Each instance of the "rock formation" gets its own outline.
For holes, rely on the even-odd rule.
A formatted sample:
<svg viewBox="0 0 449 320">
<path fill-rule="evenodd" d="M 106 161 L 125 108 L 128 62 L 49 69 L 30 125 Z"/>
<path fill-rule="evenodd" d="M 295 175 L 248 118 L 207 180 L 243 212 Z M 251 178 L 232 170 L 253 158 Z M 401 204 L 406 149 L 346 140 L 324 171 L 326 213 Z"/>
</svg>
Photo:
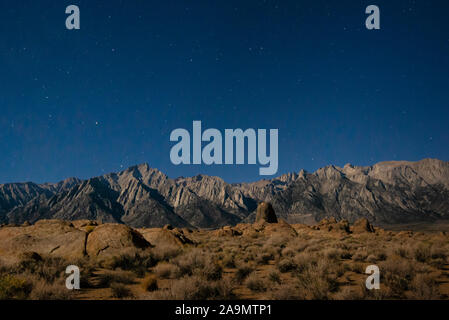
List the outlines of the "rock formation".
<svg viewBox="0 0 449 320">
<path fill-rule="evenodd" d="M 278 221 L 274 210 L 271 204 L 266 202 L 262 202 L 258 205 L 257 209 L 256 218 L 256 222 L 258 222 L 277 223 Z"/>
<path fill-rule="evenodd" d="M 121 224 L 104 224 L 95 228 L 88 236 L 86 246 L 86 252 L 89 257 L 102 259 L 111 256 L 116 256 L 122 253 L 126 253 L 128 250 L 139 249 L 148 249 L 151 245 L 141 234 L 129 227 Z"/>
<path fill-rule="evenodd" d="M 30 253 L 35 253 L 39 255 L 54 256 L 63 257 L 67 259 L 75 259 L 83 257 L 85 253 L 85 249 L 86 233 L 76 228 L 69 222 L 57 220 L 42 220 L 31 226 L 10 227 L 8 226 L 0 228 L 0 262 L 7 264 L 15 264 L 23 254 Z"/>
<path fill-rule="evenodd" d="M 374 228 L 365 217 L 356 221 L 351 228 L 351 231 L 354 233 L 367 233 L 365 232 L 371 233 L 375 232 L 375 229 Z"/>
</svg>

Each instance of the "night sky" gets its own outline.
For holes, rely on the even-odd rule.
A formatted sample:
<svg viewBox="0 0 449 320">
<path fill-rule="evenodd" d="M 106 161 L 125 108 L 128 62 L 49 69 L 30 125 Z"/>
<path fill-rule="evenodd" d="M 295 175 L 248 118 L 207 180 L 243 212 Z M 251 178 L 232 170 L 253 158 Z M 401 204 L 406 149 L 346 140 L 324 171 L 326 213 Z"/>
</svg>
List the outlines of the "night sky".
<svg viewBox="0 0 449 320">
<path fill-rule="evenodd" d="M 227 166 L 171 165 L 169 153 L 174 143 L 169 141 L 170 132 L 178 127 L 192 131 L 192 120 L 201 120 L 204 128 L 243 128 L 279 129 L 279 170 L 277 175 L 302 169 L 312 171 L 327 165 L 368 165 L 387 160 L 418 160 L 430 157 L 449 161 L 449 0 L 295 1 L 247 1 L 237 0 L 215 1 L 69 0 L 3 0 L 0 4 L 0 183 L 26 181 L 51 182 L 74 176 L 86 178 L 124 169 L 132 165 L 146 162 L 172 177 L 204 174 L 220 176 L 229 182 L 260 180 L 259 165 Z M 381 12 L 381 30 L 368 31 L 365 27 L 365 8 L 371 4 L 379 5 Z M 81 30 L 67 30 L 65 8 L 73 3 L 81 9 Z"/>
</svg>

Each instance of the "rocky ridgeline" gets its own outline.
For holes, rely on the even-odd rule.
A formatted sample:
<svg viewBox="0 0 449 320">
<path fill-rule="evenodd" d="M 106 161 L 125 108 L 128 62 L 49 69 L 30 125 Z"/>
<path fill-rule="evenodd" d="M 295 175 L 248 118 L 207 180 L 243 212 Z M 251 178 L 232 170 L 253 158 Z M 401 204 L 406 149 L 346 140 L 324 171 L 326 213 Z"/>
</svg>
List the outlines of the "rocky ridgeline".
<svg viewBox="0 0 449 320">
<path fill-rule="evenodd" d="M 137 228 L 161 227 L 167 224 L 177 227 L 202 228 L 211 228 L 255 222 L 258 213 L 256 209 L 259 202 L 270 202 L 278 217 L 292 223 L 315 223 L 327 217 L 332 217 L 352 223 L 363 218 L 376 225 L 432 221 L 439 219 L 449 219 L 449 163 L 440 160 L 427 159 L 417 162 L 385 162 L 366 167 L 359 167 L 348 164 L 343 167 L 328 166 L 310 174 L 303 170 L 298 173 L 287 174 L 270 180 L 262 180 L 252 183 L 228 184 L 219 178 L 202 175 L 193 177 L 172 179 L 156 169 L 151 168 L 146 164 L 132 167 L 124 171 L 84 180 L 72 178 L 55 184 L 20 183 L 0 185 L 0 223 L 12 223 L 21 224 L 27 221 L 31 223 L 44 219 L 77 220 L 85 219 L 99 221 L 103 223 L 122 223 Z"/>
</svg>

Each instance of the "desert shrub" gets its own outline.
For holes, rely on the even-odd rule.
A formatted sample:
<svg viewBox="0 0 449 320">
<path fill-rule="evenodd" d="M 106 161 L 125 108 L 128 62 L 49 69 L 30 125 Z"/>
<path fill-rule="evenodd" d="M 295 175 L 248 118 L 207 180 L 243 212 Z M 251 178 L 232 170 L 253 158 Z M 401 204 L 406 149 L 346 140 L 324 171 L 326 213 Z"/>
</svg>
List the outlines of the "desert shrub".
<svg viewBox="0 0 449 320">
<path fill-rule="evenodd" d="M 320 258 L 316 263 L 313 268 L 309 268 L 305 269 L 303 273 L 297 274 L 298 282 L 299 287 L 301 292 L 302 298 L 306 299 L 321 300 L 329 299 L 331 293 L 338 290 L 338 286 L 337 277 L 335 273 L 333 273 L 331 269 L 332 265 L 328 259 Z"/>
<path fill-rule="evenodd" d="M 186 276 L 179 280 L 175 281 L 169 289 L 156 291 L 152 298 L 156 299 L 169 300 L 201 300 L 212 299 L 227 300 L 233 298 L 232 289 L 232 284 L 229 280 L 209 281 L 199 276 Z"/>
<path fill-rule="evenodd" d="M 281 282 L 280 274 L 274 270 L 270 272 L 268 276 L 268 279 L 273 282 L 280 284 Z"/>
<path fill-rule="evenodd" d="M 291 259 L 283 259 L 278 262 L 277 267 L 278 268 L 280 272 L 285 273 L 295 270 L 297 266 L 293 260 Z"/>
<path fill-rule="evenodd" d="M 439 258 L 435 259 L 432 259 L 432 262 L 431 260 L 430 265 L 438 269 L 443 269 L 446 263 L 446 260 L 444 259 Z"/>
<path fill-rule="evenodd" d="M 343 252 L 343 250 L 335 248 L 330 248 L 325 250 L 324 250 L 323 254 L 324 252 L 325 257 L 331 260 L 337 260 L 341 259 Z"/>
<path fill-rule="evenodd" d="M 253 268 L 248 265 L 243 265 L 238 268 L 235 274 L 235 278 L 237 282 L 241 283 L 244 280 L 253 272 Z"/>
<path fill-rule="evenodd" d="M 31 291 L 32 285 L 27 281 L 23 279 L 10 275 L 0 275 L 0 300 L 4 300 L 17 299 L 22 300 L 27 298 Z"/>
<path fill-rule="evenodd" d="M 438 299 L 441 297 L 437 283 L 434 278 L 430 275 L 426 274 L 419 274 L 414 277 L 411 284 L 411 288 L 412 298 L 422 300 L 433 300 Z"/>
<path fill-rule="evenodd" d="M 303 299 L 298 288 L 296 286 L 294 282 L 288 282 L 277 287 L 270 291 L 269 296 L 270 299 L 277 300 L 294 300 Z"/>
<path fill-rule="evenodd" d="M 257 260 L 256 259 L 257 254 L 256 253 L 259 249 L 260 248 L 251 245 L 245 248 L 243 248 L 244 255 L 243 256 L 243 260 L 246 262 Z"/>
<path fill-rule="evenodd" d="M 176 257 L 182 253 L 182 249 L 178 246 L 170 245 L 166 244 L 168 245 L 164 245 L 156 246 L 156 247 L 152 249 L 152 257 L 158 261 L 167 261 Z"/>
<path fill-rule="evenodd" d="M 300 291 L 303 299 L 321 300 L 325 300 L 329 299 L 329 294 L 334 291 L 338 288 L 338 284 L 335 278 L 330 275 L 321 274 L 320 272 L 314 271 L 312 269 L 308 269 L 303 274 L 299 275 L 298 274 Z"/>
<path fill-rule="evenodd" d="M 281 256 L 286 257 L 291 257 L 291 258 L 295 256 L 296 255 L 296 251 L 293 248 L 288 247 L 284 248 L 281 252 Z"/>
<path fill-rule="evenodd" d="M 341 259 L 352 259 L 352 253 L 348 250 L 344 249 L 343 251 L 342 249 L 341 255 Z"/>
<path fill-rule="evenodd" d="M 368 254 L 366 252 L 362 251 L 358 251 L 352 256 L 352 260 L 359 262 L 362 262 L 366 260 L 368 256 Z"/>
<path fill-rule="evenodd" d="M 104 267 L 115 270 L 117 269 L 128 270 L 132 271 L 138 276 L 144 276 L 147 269 L 155 265 L 158 260 L 148 251 L 132 251 L 116 256 L 114 256 L 109 260 L 103 263 Z"/>
<path fill-rule="evenodd" d="M 112 283 L 110 287 L 111 288 L 112 296 L 112 297 L 120 299 L 132 297 L 132 293 L 129 288 L 127 288 L 124 284 L 120 283 Z"/>
<path fill-rule="evenodd" d="M 51 283 L 57 279 L 64 276 L 66 268 L 70 263 L 63 259 L 59 257 L 42 257 L 36 254 L 31 253 L 30 255 L 25 255 L 18 264 L 15 268 L 16 273 L 23 273 L 30 274 Z"/>
<path fill-rule="evenodd" d="M 198 249 L 194 249 L 189 251 L 184 254 L 179 256 L 172 260 L 173 263 L 178 266 L 180 271 L 180 275 L 192 275 L 195 269 L 201 269 L 205 267 L 206 261 L 210 260 L 210 257 L 206 256 L 202 250 Z"/>
<path fill-rule="evenodd" d="M 245 281 L 245 283 L 246 287 L 252 291 L 260 292 L 265 291 L 266 291 L 267 287 L 266 283 L 255 273 L 253 273 L 249 275 Z"/>
<path fill-rule="evenodd" d="M 361 274 L 365 273 L 365 269 L 363 264 L 359 263 L 354 263 L 350 265 L 351 272 L 352 271 L 356 273 Z"/>
<path fill-rule="evenodd" d="M 291 248 L 298 253 L 302 252 L 307 248 L 308 244 L 307 242 L 300 240 L 296 238 L 295 239 L 291 241 L 287 246 Z"/>
<path fill-rule="evenodd" d="M 260 236 L 259 232 L 252 232 L 250 235 L 250 236 L 252 239 L 256 239 L 260 238 Z"/>
<path fill-rule="evenodd" d="M 134 277 L 132 272 L 128 271 L 109 271 L 102 273 L 97 276 L 97 286 L 103 288 L 109 287 L 113 284 L 133 284 L 134 282 Z"/>
<path fill-rule="evenodd" d="M 431 252 L 429 246 L 421 244 L 414 248 L 414 257 L 416 260 L 416 261 L 425 263 L 429 261 L 431 257 Z"/>
<path fill-rule="evenodd" d="M 93 268 L 85 267 L 80 267 L 80 287 L 84 289 L 85 288 L 92 288 L 93 286 L 91 279 L 94 275 L 94 270 Z"/>
<path fill-rule="evenodd" d="M 44 280 L 40 279 L 36 279 L 33 283 L 33 287 L 29 298 L 33 300 L 66 300 L 70 299 L 71 295 L 71 291 L 67 289 L 63 280 L 57 282 L 49 283 Z"/>
<path fill-rule="evenodd" d="M 385 261 L 387 258 L 387 254 L 384 252 L 378 252 L 375 254 L 376 260 L 377 261 Z"/>
<path fill-rule="evenodd" d="M 402 258 L 408 258 L 409 256 L 409 249 L 404 246 L 398 246 L 393 250 L 394 254 L 395 254 Z"/>
<path fill-rule="evenodd" d="M 432 260 L 433 259 L 439 259 L 443 261 L 446 261 L 447 256 L 446 251 L 444 248 L 440 248 L 432 247 L 430 254 Z"/>
<path fill-rule="evenodd" d="M 215 295 L 214 299 L 225 300 L 235 299 L 235 296 L 233 292 L 234 285 L 232 279 L 228 278 L 222 278 L 221 280 L 217 281 L 215 281 L 216 293 L 216 297 Z"/>
<path fill-rule="evenodd" d="M 176 278 L 181 274 L 179 267 L 173 264 L 169 263 L 159 263 L 155 268 L 154 266 L 153 271 L 158 277 L 163 279 Z"/>
<path fill-rule="evenodd" d="M 208 280 L 211 281 L 220 280 L 222 277 L 223 270 L 221 266 L 215 263 L 205 264 L 207 265 L 203 268 L 201 270 L 200 268 L 198 273 L 203 276 Z"/>
<path fill-rule="evenodd" d="M 393 258 L 385 261 L 380 264 L 381 276 L 381 282 L 385 284 L 391 290 L 391 294 L 395 297 L 403 297 L 406 290 L 408 290 L 410 282 L 413 277 L 415 272 L 413 263 L 412 265 L 409 260 L 399 258 Z"/>
<path fill-rule="evenodd" d="M 145 277 L 141 284 L 142 288 L 146 291 L 152 292 L 153 291 L 158 290 L 158 283 L 156 278 L 154 275 L 150 275 L 146 277 Z"/>
<path fill-rule="evenodd" d="M 334 265 L 333 270 L 337 277 L 343 276 L 347 270 L 347 266 L 346 264 L 338 263 Z"/>
<path fill-rule="evenodd" d="M 227 253 L 229 254 L 225 255 L 222 261 L 223 266 L 226 268 L 234 268 L 236 267 L 235 260 L 235 256 L 231 253 Z"/>
<path fill-rule="evenodd" d="M 275 257 L 273 253 L 261 253 L 257 258 L 257 263 L 261 265 L 267 265 L 269 262 L 270 261 L 275 259 Z"/>
<path fill-rule="evenodd" d="M 289 239 L 287 236 L 280 234 L 276 233 L 272 235 L 271 236 L 267 241 L 265 245 L 265 246 L 273 248 L 277 248 L 281 249 L 285 248 L 287 243 L 288 243 Z"/>
<path fill-rule="evenodd" d="M 308 253 L 301 253 L 294 258 L 294 262 L 296 266 L 295 272 L 300 274 L 310 267 L 317 264 L 317 258 L 315 255 Z"/>
<path fill-rule="evenodd" d="M 361 290 L 357 290 L 357 288 L 343 287 L 334 297 L 335 300 L 363 300 L 365 297 Z"/>
</svg>

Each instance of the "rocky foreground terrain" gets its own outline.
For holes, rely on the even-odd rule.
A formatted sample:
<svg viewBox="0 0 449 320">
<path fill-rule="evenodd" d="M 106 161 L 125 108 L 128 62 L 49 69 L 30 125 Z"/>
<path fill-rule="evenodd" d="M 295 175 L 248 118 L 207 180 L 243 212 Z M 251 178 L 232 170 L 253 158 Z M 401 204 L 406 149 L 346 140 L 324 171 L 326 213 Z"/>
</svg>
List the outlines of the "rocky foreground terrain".
<svg viewBox="0 0 449 320">
<path fill-rule="evenodd" d="M 447 259 L 449 251 L 449 236 L 444 232 L 386 231 L 371 225 L 367 219 L 361 219 L 352 224 L 345 220 L 325 219 L 315 225 L 291 224 L 277 217 L 271 205 L 262 202 L 258 208 L 254 223 L 241 223 L 212 230 L 180 228 L 167 225 L 162 228 L 133 228 L 122 224 L 104 223 L 88 220 L 65 221 L 61 220 L 41 220 L 32 225 L 6 225 L 0 228 L 0 299 L 449 299 L 449 267 Z M 81 290 L 70 291 L 65 288 L 65 268 L 70 265 L 78 265 L 81 271 Z M 378 264 L 381 274 L 381 290 L 368 291 L 365 287 L 366 266 Z"/>
<path fill-rule="evenodd" d="M 219 178 L 201 175 L 189 178 L 172 179 L 156 169 L 151 168 L 146 164 L 132 167 L 124 171 L 84 180 L 73 178 L 54 184 L 17 183 L 0 185 L 0 223 L 32 223 L 44 219 L 57 219 L 70 221 L 85 219 L 106 223 L 123 223 L 135 228 L 162 227 L 168 223 L 176 227 L 201 228 L 210 228 L 253 222 L 257 205 L 261 201 L 271 201 L 278 216 L 290 223 L 315 223 L 327 217 L 333 217 L 338 220 L 345 219 L 352 222 L 364 217 L 377 226 L 423 222 L 430 222 L 442 219 L 449 219 L 449 162 L 431 159 L 426 159 L 418 162 L 385 162 L 366 167 L 347 165 L 343 167 L 329 166 L 310 173 L 303 170 L 298 173 L 287 174 L 270 180 L 263 180 L 252 183 L 228 184 Z"/>
</svg>

